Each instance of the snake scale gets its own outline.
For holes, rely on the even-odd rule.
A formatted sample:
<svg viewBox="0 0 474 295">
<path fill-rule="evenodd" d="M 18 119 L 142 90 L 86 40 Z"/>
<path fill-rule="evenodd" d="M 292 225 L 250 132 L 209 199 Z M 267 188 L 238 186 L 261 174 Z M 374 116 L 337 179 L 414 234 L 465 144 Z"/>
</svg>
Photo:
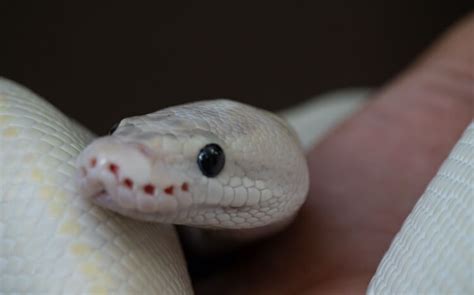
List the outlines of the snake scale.
<svg viewBox="0 0 474 295">
<path fill-rule="evenodd" d="M 233 167 L 246 166 L 241 170 L 274 172 L 264 158 L 266 154 L 248 147 L 249 161 L 239 158 L 239 150 L 229 146 L 232 141 L 221 138 L 232 134 L 211 132 L 207 123 L 192 125 L 207 115 L 216 116 L 215 106 L 221 103 L 231 113 L 237 103 L 227 101 L 190 104 L 188 112 L 198 110 L 193 121 L 177 120 L 178 109 L 164 110 L 147 119 L 142 117 L 124 120 L 111 138 L 99 140 L 83 150 L 96 137 L 76 122 L 65 116 L 44 100 L 25 88 L 5 79 L 0 80 L 0 293 L 62 294 L 192 294 L 192 289 L 176 234 L 170 222 L 192 225 L 232 228 L 252 227 L 260 219 L 259 225 L 271 225 L 276 219 L 249 217 L 250 212 L 239 216 L 237 210 L 276 196 L 290 195 L 281 188 L 269 196 L 265 189 L 273 190 L 270 177 L 248 173 L 225 175 Z M 391 293 L 431 293 L 435 291 L 449 291 L 453 293 L 472 293 L 474 289 L 471 279 L 473 258 L 472 178 L 474 167 L 474 128 L 471 124 L 423 195 L 389 249 L 372 281 L 368 292 L 372 294 Z M 283 113 L 307 149 L 330 128 L 363 104 L 365 92 L 339 94 Z M 225 200 L 206 199 L 199 202 L 188 196 L 226 190 L 216 184 L 200 186 L 203 179 L 220 181 L 225 177 L 224 183 L 230 183 L 234 176 L 236 188 L 248 184 L 245 197 L 232 199 L 228 211 L 222 209 L 220 219 L 215 206 Z M 154 120 L 160 122 L 175 132 L 154 142 L 166 153 L 155 155 L 157 165 L 149 168 L 150 173 L 143 175 L 143 157 L 149 157 L 152 152 L 135 140 L 151 135 L 145 124 Z M 238 104 L 237 116 L 263 112 L 268 116 L 264 126 L 272 126 L 262 138 L 294 140 L 295 136 L 281 120 L 265 112 Z M 141 193 L 156 196 L 156 203 L 125 200 L 111 201 L 108 192 L 118 188 L 116 184 L 139 189 Z M 175 146 L 183 131 L 193 128 L 191 144 L 183 145 L 181 159 L 170 146 Z M 301 204 L 301 200 L 294 203 L 285 201 L 282 212 L 280 221 L 290 218 Z M 121 163 L 118 159 L 104 158 L 103 150 L 109 155 L 125 148 L 133 164 Z M 225 153 L 225 161 L 196 161 L 196 153 L 209 154 Z M 84 195 L 94 198 L 94 202 L 123 214 L 142 219 L 161 221 L 156 223 L 145 223 L 105 210 L 91 202 Z M 82 185 L 75 178 L 78 172 L 85 175 L 108 173 Z M 294 156 L 283 166 L 291 166 L 297 161 L 304 172 L 304 163 L 299 156 Z M 193 165 L 176 168 L 176 163 L 192 159 Z M 304 197 L 306 184 L 303 177 L 299 194 Z M 297 143 L 290 143 L 291 151 L 301 149 Z M 189 208 L 182 214 L 174 214 L 177 208 Z M 264 151 L 273 151 L 271 139 Z M 122 139 L 126 136 L 135 136 L 134 141 Z M 142 134 L 133 131 L 137 128 L 146 131 Z M 218 128 L 230 128 L 219 122 Z M 287 170 L 279 177 L 289 177 Z M 178 200 L 168 201 L 171 194 Z M 275 136 L 275 128 L 283 128 Z M 298 180 L 289 180 L 290 187 Z M 247 142 L 247 137 L 238 147 Z M 319 127 L 314 130 L 315 121 Z"/>
</svg>

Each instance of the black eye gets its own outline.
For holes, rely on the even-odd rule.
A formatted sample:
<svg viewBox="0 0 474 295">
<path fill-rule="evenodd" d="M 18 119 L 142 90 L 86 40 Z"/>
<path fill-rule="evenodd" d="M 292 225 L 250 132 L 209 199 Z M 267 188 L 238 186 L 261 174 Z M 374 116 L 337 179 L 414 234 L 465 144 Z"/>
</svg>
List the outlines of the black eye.
<svg viewBox="0 0 474 295">
<path fill-rule="evenodd" d="M 116 123 L 110 128 L 112 129 L 110 129 L 108 134 L 111 135 L 115 132 L 118 127 L 120 123 L 120 122 Z"/>
<path fill-rule="evenodd" d="M 199 151 L 197 158 L 197 162 L 202 174 L 208 177 L 214 177 L 218 175 L 224 167 L 225 161 L 225 156 L 224 152 L 220 146 L 216 144 L 212 143 L 205 146 Z"/>
</svg>

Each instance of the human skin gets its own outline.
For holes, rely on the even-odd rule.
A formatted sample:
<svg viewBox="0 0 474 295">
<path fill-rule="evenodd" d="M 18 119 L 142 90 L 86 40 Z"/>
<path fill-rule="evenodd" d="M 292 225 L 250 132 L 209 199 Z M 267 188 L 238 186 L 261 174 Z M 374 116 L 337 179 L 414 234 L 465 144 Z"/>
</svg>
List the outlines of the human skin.
<svg viewBox="0 0 474 295">
<path fill-rule="evenodd" d="M 308 199 L 293 224 L 282 233 L 238 252 L 238 261 L 203 278 L 195 278 L 196 294 L 363 294 L 381 259 L 407 216 L 474 115 L 474 14 L 471 13 L 447 32 L 424 54 L 410 67 L 377 92 L 368 106 L 340 126 L 312 150 L 308 156 L 311 178 L 311 186 Z"/>
</svg>

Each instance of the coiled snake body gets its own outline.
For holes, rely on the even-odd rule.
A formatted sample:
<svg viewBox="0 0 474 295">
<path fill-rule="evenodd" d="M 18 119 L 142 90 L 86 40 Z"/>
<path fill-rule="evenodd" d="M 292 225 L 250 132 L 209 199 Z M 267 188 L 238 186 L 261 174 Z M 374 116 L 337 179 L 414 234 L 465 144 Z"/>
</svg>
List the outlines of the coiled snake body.
<svg viewBox="0 0 474 295">
<path fill-rule="evenodd" d="M 163 110 L 153 114 L 123 120 L 112 136 L 99 139 L 84 149 L 94 138 L 93 134 L 59 112 L 51 105 L 28 90 L 8 80 L 0 80 L 0 293 L 94 294 L 115 293 L 140 294 L 187 294 L 192 292 L 183 257 L 171 223 L 229 229 L 262 228 L 258 235 L 268 233 L 291 219 L 303 202 L 308 188 L 308 175 L 303 153 L 294 133 L 275 115 L 241 104 L 224 100 L 197 103 Z M 473 247 L 466 247 L 472 240 L 472 176 L 474 164 L 474 129 L 471 124 L 397 236 L 371 283 L 369 293 L 441 290 L 443 280 L 449 291 L 473 292 L 469 273 L 472 269 Z M 306 148 L 335 123 L 349 114 L 361 104 L 363 93 L 358 92 L 354 99 L 332 99 L 302 108 L 311 111 L 291 110 L 284 114 L 296 130 Z M 449 223 L 435 221 L 446 214 L 464 226 L 453 231 Z M 445 251 L 445 236 L 449 236 L 451 251 Z M 121 215 L 158 222 L 144 223 Z M 105 207 L 122 214 L 100 208 Z M 419 265 L 429 266 L 420 270 Z"/>
</svg>

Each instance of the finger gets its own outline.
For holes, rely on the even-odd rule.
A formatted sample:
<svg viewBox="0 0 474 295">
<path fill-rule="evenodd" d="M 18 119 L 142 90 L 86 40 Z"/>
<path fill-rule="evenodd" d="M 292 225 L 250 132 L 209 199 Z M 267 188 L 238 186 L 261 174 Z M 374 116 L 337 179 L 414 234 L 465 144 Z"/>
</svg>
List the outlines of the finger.
<svg viewBox="0 0 474 295">
<path fill-rule="evenodd" d="M 362 201 L 373 194 L 384 195 L 379 200 L 379 204 L 388 204 L 387 200 L 396 198 L 399 210 L 395 212 L 393 207 L 386 208 L 390 213 L 386 218 L 387 230 L 396 232 L 402 222 L 465 128 L 472 119 L 474 110 L 474 15 L 471 15 L 452 29 L 411 67 L 378 92 L 372 104 L 359 114 L 347 122 L 315 149 L 310 156 L 313 188 L 317 190 L 319 185 L 324 184 L 325 190 L 331 190 L 331 183 L 334 188 L 339 187 L 339 180 L 344 177 L 348 182 L 343 190 L 337 189 L 339 195 L 345 195 L 349 192 L 358 194 L 357 198 Z M 371 187 L 359 187 L 369 181 Z M 389 187 L 391 194 L 383 194 Z M 346 209 L 353 213 L 355 208 L 351 207 Z M 353 224 L 354 220 L 347 219 L 347 223 Z M 363 220 L 374 225 L 373 220 Z M 338 207 L 340 203 L 332 205 Z M 366 211 L 365 207 L 360 209 Z"/>
<path fill-rule="evenodd" d="M 302 213 L 310 215 L 313 225 L 339 232 L 359 230 L 359 234 L 351 235 L 342 243 L 328 245 L 332 254 L 325 257 L 336 257 L 327 263 L 335 265 L 340 262 L 337 257 L 350 256 L 345 262 L 353 267 L 348 273 L 373 273 L 394 236 L 435 173 L 473 117 L 474 105 L 474 16 L 472 15 L 459 23 L 445 35 L 413 65 L 375 95 L 373 103 L 338 129 L 313 151 L 310 158 L 313 197 L 307 203 Z M 362 237 L 371 238 L 370 244 Z M 323 239 L 327 231 L 318 237 Z"/>
</svg>

